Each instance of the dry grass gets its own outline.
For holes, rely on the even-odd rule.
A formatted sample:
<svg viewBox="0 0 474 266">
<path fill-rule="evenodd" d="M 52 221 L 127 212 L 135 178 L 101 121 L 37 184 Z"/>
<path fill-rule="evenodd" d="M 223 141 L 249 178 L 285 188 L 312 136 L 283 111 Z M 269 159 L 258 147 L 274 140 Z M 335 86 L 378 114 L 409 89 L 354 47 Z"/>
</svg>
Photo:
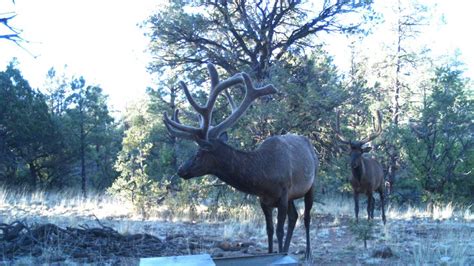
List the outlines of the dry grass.
<svg viewBox="0 0 474 266">
<path fill-rule="evenodd" d="M 91 195 L 85 200 L 79 193 L 69 191 L 54 193 L 42 191 L 37 191 L 33 193 L 29 193 L 18 191 L 13 192 L 4 188 L 0 188 L 0 210 L 2 215 L 7 212 L 8 216 L 2 217 L 3 221 L 7 223 L 16 220 L 33 217 L 37 217 L 40 222 L 49 222 L 57 224 L 61 224 L 66 223 L 70 225 L 75 225 L 74 221 L 80 221 L 83 219 L 89 219 L 94 216 L 100 219 L 121 218 L 135 219 L 137 218 L 133 213 L 133 207 L 129 204 L 108 196 L 99 194 Z"/>
<path fill-rule="evenodd" d="M 429 204 L 424 207 L 418 207 L 410 206 L 406 207 L 394 206 L 389 206 L 387 214 L 387 218 L 394 219 L 408 220 L 416 218 L 427 218 L 435 220 L 439 220 L 460 219 L 465 221 L 470 222 L 474 220 L 474 214 L 471 210 L 473 206 L 461 206 L 454 204 L 450 202 L 450 203 L 444 205 L 434 204 Z"/>
<path fill-rule="evenodd" d="M 122 219 L 132 221 L 142 220 L 141 216 L 135 213 L 132 204 L 106 194 L 94 194 L 85 199 L 78 192 L 68 191 L 55 193 L 42 191 L 37 191 L 33 193 L 10 191 L 4 188 L 0 188 L 0 213 L 8 212 L 9 216 L 3 218 L 7 222 L 33 216 L 37 216 L 52 222 L 56 219 L 70 219 L 96 217 L 100 219 Z M 212 213 L 206 205 L 202 204 L 196 206 L 194 210 L 174 206 L 170 212 L 170 206 L 164 205 L 157 207 L 147 220 L 152 221 L 187 222 L 217 222 L 225 220 L 243 224 L 252 223 L 260 218 L 262 214 L 258 206 L 254 205 L 245 205 L 230 209 L 219 207 L 216 213 Z M 459 206 L 453 203 L 442 205 L 427 205 L 423 207 L 415 206 L 396 206 L 392 205 L 386 206 L 387 219 L 396 220 L 408 220 L 416 218 L 428 218 L 436 220 L 461 219 L 470 222 L 474 221 L 474 214 L 471 210 L 473 206 Z M 340 196 L 329 196 L 316 203 L 313 208 L 313 213 L 324 214 L 330 214 L 335 217 L 353 216 L 353 203 L 352 198 Z M 365 202 L 361 199 L 360 208 L 360 215 L 365 216 Z M 298 201 L 297 206 L 299 214 L 303 213 L 304 208 L 303 201 Z"/>
<path fill-rule="evenodd" d="M 413 264 L 418 265 L 425 265 L 429 263 L 435 264 L 456 265 L 468 265 L 467 259 L 468 257 L 468 249 L 473 250 L 474 245 L 467 240 L 473 237 L 472 231 L 463 230 L 463 231 L 454 233 L 450 232 L 442 234 L 437 241 L 427 241 L 416 243 L 413 249 Z"/>
<path fill-rule="evenodd" d="M 387 219 L 398 220 L 408 220 L 420 218 L 427 218 L 435 220 L 439 220 L 460 219 L 469 222 L 474 221 L 474 217 L 473 206 L 462 206 L 451 202 L 446 204 L 429 204 L 422 206 L 408 206 L 386 205 L 385 208 Z M 336 217 L 349 216 L 354 216 L 354 204 L 352 198 L 341 196 L 329 196 L 320 203 L 316 205 L 315 212 L 326 214 L 330 214 Z M 361 197 L 359 205 L 360 206 L 359 217 L 365 217 L 366 213 L 365 209 L 366 205 L 364 197 Z M 380 216 L 380 209 L 376 209 L 377 214 Z M 380 199 L 376 198 L 378 208 L 379 200 Z"/>
</svg>

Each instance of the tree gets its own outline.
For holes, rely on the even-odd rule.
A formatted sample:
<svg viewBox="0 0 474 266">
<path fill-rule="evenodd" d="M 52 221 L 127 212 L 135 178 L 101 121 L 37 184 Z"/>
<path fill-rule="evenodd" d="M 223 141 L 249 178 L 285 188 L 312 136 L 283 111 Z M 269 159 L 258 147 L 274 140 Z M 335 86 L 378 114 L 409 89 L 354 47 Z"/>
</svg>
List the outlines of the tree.
<svg viewBox="0 0 474 266">
<path fill-rule="evenodd" d="M 171 112 L 178 106 L 183 95 L 177 90 L 176 81 L 168 82 L 178 77 L 194 88 L 203 88 L 192 90 L 193 96 L 199 101 L 206 98 L 208 91 L 202 63 L 214 63 L 223 78 L 241 71 L 248 72 L 257 83 L 273 83 L 281 92 L 272 99 L 267 97 L 254 103 L 252 112 L 238 123 L 246 126 L 232 129 L 230 142 L 238 146 L 248 148 L 256 145 L 266 137 L 291 131 L 308 136 L 314 133 L 316 146 L 324 155 L 326 159 L 332 156 L 331 132 L 323 128 L 329 121 L 328 113 L 347 99 L 342 89 L 341 82 L 331 59 L 315 40 L 322 33 L 340 32 L 351 33 L 360 31 L 364 15 L 371 12 L 371 1 L 321 1 L 316 4 L 310 1 L 291 0 L 287 1 L 252 1 L 207 1 L 201 2 L 171 1 L 167 7 L 149 18 L 148 23 L 152 27 L 149 35 L 151 39 L 150 48 L 156 59 L 149 67 L 150 71 L 159 74 L 161 81 L 157 90 L 150 94 L 155 102 L 153 111 L 160 122 L 163 111 Z M 171 138 L 157 138 L 154 146 L 159 153 L 149 152 L 152 157 L 170 153 L 172 170 L 180 159 L 180 155 L 188 153 L 192 150 Z M 213 119 L 220 121 L 229 114 L 230 110 L 225 97 L 219 97 Z M 186 111 L 187 106 L 179 106 L 183 113 L 180 118 L 191 123 L 200 123 Z M 241 91 L 237 88 L 228 92 L 238 101 L 242 99 Z M 162 123 L 157 123 L 156 133 L 166 136 Z M 171 152 L 167 153 L 165 147 L 173 147 Z M 314 124 L 314 117 L 322 117 Z"/>
<path fill-rule="evenodd" d="M 471 204 L 474 191 L 474 176 L 472 171 L 474 167 L 473 138 L 473 127 L 472 122 L 474 118 L 472 87 L 472 83 L 462 77 L 462 73 L 457 63 L 435 68 L 435 76 L 425 88 L 425 93 L 422 107 L 419 111 L 420 117 L 411 126 L 412 133 L 407 135 L 405 140 L 409 161 L 413 170 L 413 177 L 418 181 L 424 193 L 424 201 L 457 200 Z"/>
<path fill-rule="evenodd" d="M 153 123 L 154 126 L 151 130 L 150 140 L 154 145 L 154 150 L 153 154 L 157 155 L 161 158 L 160 162 L 161 168 L 168 168 L 166 169 L 162 169 L 159 176 L 163 177 L 166 176 L 170 177 L 178 170 L 178 157 L 177 150 L 178 152 L 177 139 L 174 137 L 169 135 L 161 123 Z M 182 100 L 179 99 L 177 82 L 175 78 L 172 78 L 167 81 L 162 81 L 156 90 L 149 88 L 147 92 L 150 101 L 149 102 L 147 112 L 147 116 L 151 120 L 160 121 L 164 110 L 169 113 L 174 113 L 178 106 L 182 104 Z M 172 183 L 176 183 L 175 178 Z"/>
<path fill-rule="evenodd" d="M 31 88 L 28 82 L 22 76 L 13 61 L 0 75 L 0 180 L 7 184 L 16 186 L 47 189 L 52 188 L 74 187 L 78 184 L 77 169 L 79 169 L 84 195 L 89 181 L 93 181 L 94 188 L 101 188 L 108 187 L 117 174 L 113 168 L 116 154 L 120 148 L 121 131 L 117 128 L 107 110 L 106 98 L 98 86 L 86 86 L 84 78 L 69 78 L 64 75 L 58 75 L 54 69 L 49 70 L 44 90 L 48 92 L 47 96 Z"/>
<path fill-rule="evenodd" d="M 68 127 L 71 131 L 69 136 L 73 138 L 78 152 L 77 154 L 80 161 L 81 188 L 83 196 L 87 198 L 88 181 L 86 165 L 88 159 L 93 159 L 88 155 L 91 151 L 91 149 L 95 149 L 97 155 L 104 144 L 104 140 L 111 131 L 113 127 L 113 119 L 109 114 L 106 102 L 106 96 L 102 94 L 102 89 L 97 86 L 86 85 L 85 78 L 81 77 L 72 80 L 71 85 L 71 93 L 66 99 L 68 109 L 66 110 L 68 121 Z M 101 160 L 95 160 L 97 165 Z"/>
<path fill-rule="evenodd" d="M 426 65 L 427 61 L 426 55 L 427 49 L 422 46 L 420 48 L 420 42 L 417 38 L 421 34 L 423 27 L 428 26 L 428 10 L 426 6 L 421 4 L 417 1 L 413 1 L 405 2 L 398 0 L 391 3 L 391 7 L 393 18 L 387 20 L 388 31 L 392 33 L 390 39 L 384 43 L 385 52 L 382 61 L 375 64 L 374 73 L 383 88 L 386 100 L 383 107 L 388 109 L 390 116 L 384 120 L 388 121 L 386 137 L 382 145 L 386 154 L 387 175 L 387 179 L 393 186 L 397 179 L 397 172 L 401 165 L 400 144 L 397 140 L 401 139 L 400 132 L 400 122 L 413 114 L 410 103 L 413 97 L 417 97 L 418 85 L 424 76 L 423 71 L 427 69 L 422 65 Z"/>
<path fill-rule="evenodd" d="M 149 104 L 143 101 L 139 101 L 128 109 L 124 118 L 125 131 L 122 141 L 122 148 L 119 153 L 115 164 L 115 168 L 119 174 L 118 178 L 114 181 L 108 192 L 132 202 L 136 209 L 143 217 L 147 217 L 152 207 L 162 195 L 164 193 L 163 189 L 168 182 L 168 178 L 163 178 L 168 171 L 165 169 L 171 165 L 175 167 L 175 162 L 167 160 L 166 152 L 170 152 L 163 144 L 154 140 L 153 136 L 158 131 L 163 131 L 155 129 L 157 123 L 152 114 L 148 112 Z M 175 172 L 176 168 L 171 171 Z M 151 155 L 155 152 L 155 156 Z"/>
<path fill-rule="evenodd" d="M 258 80 L 268 78 L 271 65 L 275 62 L 284 61 L 286 57 L 312 47 L 310 37 L 322 32 L 349 32 L 358 30 L 362 20 L 349 21 L 344 15 L 369 9 L 372 1 L 322 1 L 315 4 L 311 2 L 298 0 L 276 1 L 264 1 L 251 0 L 247 1 L 195 1 L 188 5 L 186 1 L 170 1 L 169 7 L 149 18 L 152 29 L 150 50 L 158 59 L 150 65 L 151 71 L 163 73 L 167 69 L 183 68 L 189 73 L 198 65 L 209 62 L 221 67 L 229 74 L 245 71 L 253 76 Z"/>
<path fill-rule="evenodd" d="M 23 163 L 27 166 L 29 172 L 30 180 L 22 183 L 28 183 L 35 187 L 50 178 L 47 172 L 51 167 L 52 155 L 55 149 L 56 141 L 58 137 L 54 124 L 49 114 L 44 95 L 39 92 L 33 90 L 28 83 L 22 76 L 19 70 L 15 68 L 14 63 L 10 63 L 5 72 L 0 72 L 0 134 L 5 158 L 16 166 L 7 166 L 7 168 L 16 168 Z"/>
</svg>

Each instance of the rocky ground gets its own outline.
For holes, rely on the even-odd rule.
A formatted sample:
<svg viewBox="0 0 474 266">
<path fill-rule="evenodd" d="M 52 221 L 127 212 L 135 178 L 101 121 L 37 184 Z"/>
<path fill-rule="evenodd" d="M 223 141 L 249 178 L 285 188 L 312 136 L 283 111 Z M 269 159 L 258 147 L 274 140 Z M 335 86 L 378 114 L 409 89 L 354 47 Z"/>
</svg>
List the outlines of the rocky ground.
<svg viewBox="0 0 474 266">
<path fill-rule="evenodd" d="M 127 264 L 138 263 L 138 257 L 182 255 L 207 253 L 214 257 L 241 256 L 265 253 L 267 248 L 266 236 L 256 227 L 264 227 L 261 223 L 253 224 L 235 225 L 226 223 L 140 222 L 148 233 L 132 234 L 121 234 L 110 227 L 97 222 L 96 226 L 68 227 L 59 227 L 53 224 L 40 224 L 28 225 L 22 221 L 2 225 L 2 238 L 1 251 L 3 255 L 3 262 L 21 262 L 27 257 L 35 263 L 57 263 L 61 262 Z M 344 264 L 421 264 L 474 265 L 474 224 L 456 220 L 436 221 L 428 219 L 392 220 L 385 227 L 380 223 L 375 224 L 372 232 L 368 237 L 366 249 L 356 230 L 351 227 L 352 223 L 350 217 L 334 218 L 329 215 L 315 217 L 320 222 L 311 230 L 312 250 L 312 259 L 307 264 L 331 265 Z M 293 256 L 302 260 L 305 246 L 303 225 L 299 225 L 295 232 L 290 252 Z"/>
<path fill-rule="evenodd" d="M 3 204 L 0 208 L 0 259 L 3 264 L 66 264 L 83 263 L 113 265 L 137 265 L 140 257 L 183 255 L 207 253 L 214 257 L 242 256 L 267 253 L 267 240 L 263 218 L 257 213 L 250 219 L 238 219 L 232 218 L 213 222 L 202 220 L 184 222 L 177 219 L 159 220 L 137 220 L 120 213 L 97 216 L 101 211 L 97 208 L 88 213 L 68 211 L 65 207 L 62 216 L 54 210 L 48 210 L 43 203 L 41 213 L 34 207 L 29 209 L 24 206 Z M 389 212 L 387 225 L 383 225 L 379 218 L 370 226 L 363 219 L 355 226 L 351 214 L 322 211 L 321 215 L 316 207 L 311 228 L 312 259 L 303 263 L 309 265 L 365 265 L 369 264 L 398 265 L 423 264 L 434 265 L 474 265 L 474 221 L 463 216 L 436 217 L 405 212 Z M 295 230 L 289 254 L 303 262 L 305 246 L 304 228 L 300 219 Z"/>
</svg>

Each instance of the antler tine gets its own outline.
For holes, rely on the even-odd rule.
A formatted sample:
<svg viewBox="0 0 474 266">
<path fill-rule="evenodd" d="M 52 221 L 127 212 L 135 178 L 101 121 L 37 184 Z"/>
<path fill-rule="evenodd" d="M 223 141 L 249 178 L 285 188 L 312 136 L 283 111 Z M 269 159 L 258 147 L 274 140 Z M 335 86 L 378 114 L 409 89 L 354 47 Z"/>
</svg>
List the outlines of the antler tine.
<svg viewBox="0 0 474 266">
<path fill-rule="evenodd" d="M 205 108 L 210 111 L 212 111 L 214 105 L 218 95 L 222 91 L 232 86 L 243 82 L 242 76 L 239 74 L 237 74 L 219 83 L 214 87 L 211 88 L 211 94 L 210 94 Z"/>
<path fill-rule="evenodd" d="M 175 120 L 169 119 L 167 112 L 164 112 L 164 122 L 173 128 L 180 131 L 186 132 L 197 135 L 201 133 L 201 129 L 195 127 L 184 125 Z"/>
<path fill-rule="evenodd" d="M 224 90 L 224 93 L 228 101 L 230 106 L 231 106 L 232 114 L 237 108 L 237 107 L 229 92 L 227 91 L 229 90 Z"/>
<path fill-rule="evenodd" d="M 351 142 L 347 140 L 346 140 L 343 135 L 341 131 L 340 130 L 340 110 L 337 111 L 336 121 L 336 125 L 334 130 L 339 141 L 345 144 L 349 144 Z"/>
<path fill-rule="evenodd" d="M 193 140 L 196 138 L 196 134 L 193 130 L 193 132 L 182 129 L 180 129 L 174 125 L 177 124 L 182 126 L 178 118 L 179 109 L 176 109 L 173 115 L 173 120 L 170 120 L 168 116 L 167 112 L 164 112 L 164 117 L 163 121 L 170 135 L 175 137 Z"/>
<path fill-rule="evenodd" d="M 172 120 L 173 120 L 178 123 L 182 123 L 179 121 L 179 116 L 178 118 L 179 113 L 179 109 L 175 109 L 174 113 L 173 114 Z"/>
<path fill-rule="evenodd" d="M 208 70 L 211 80 L 211 91 L 215 89 L 215 88 L 219 83 L 219 77 L 216 69 L 214 65 L 210 63 L 208 64 L 207 65 Z"/>
<path fill-rule="evenodd" d="M 184 91 L 185 94 L 187 99 L 190 104 L 197 112 L 201 114 L 204 112 L 205 108 L 196 103 L 196 102 L 189 91 L 186 84 L 182 81 L 180 81 L 179 84 Z"/>
<path fill-rule="evenodd" d="M 380 110 L 377 110 L 377 127 L 374 133 L 371 134 L 367 137 L 360 141 L 362 143 L 367 143 L 371 141 L 377 137 L 382 133 L 382 128 L 381 126 L 382 122 L 382 118 Z"/>
<path fill-rule="evenodd" d="M 214 65 L 210 64 L 208 64 L 208 68 L 211 78 L 211 92 L 216 88 L 219 83 L 219 77 Z M 233 113 L 235 109 L 236 109 L 236 107 L 235 103 L 232 98 L 228 90 L 226 89 L 224 89 L 224 93 L 230 105 Z"/>
<path fill-rule="evenodd" d="M 257 89 L 254 87 L 249 75 L 245 73 L 241 73 L 240 75 L 242 79 L 243 78 L 245 86 L 245 95 L 244 99 L 241 103 L 238 108 L 234 109 L 232 114 L 219 124 L 209 130 L 209 136 L 214 138 L 216 137 L 227 128 L 231 127 L 245 112 L 253 101 L 259 97 L 266 95 L 272 94 L 277 92 L 276 88 L 272 84 Z"/>
<path fill-rule="evenodd" d="M 194 128 L 193 131 L 196 135 L 195 137 L 200 137 L 202 138 L 206 136 L 206 132 L 204 129 L 203 123 L 201 123 L 201 120 L 204 120 L 203 116 L 204 117 L 206 113 L 206 108 L 201 106 L 195 101 L 190 92 L 187 86 L 184 82 L 180 81 L 179 83 L 185 94 L 187 99 L 190 104 L 198 113 L 201 118 L 200 119 L 200 129 Z"/>
<path fill-rule="evenodd" d="M 168 124 L 174 127 L 179 130 L 189 132 L 195 134 L 201 138 L 208 139 L 207 135 L 210 125 L 212 118 L 212 110 L 218 95 L 221 91 L 231 86 L 242 82 L 242 78 L 235 76 L 222 82 L 219 82 L 219 77 L 216 69 L 213 64 L 208 64 L 208 70 L 211 80 L 211 92 L 207 102 L 205 106 L 202 106 L 197 103 L 191 94 L 187 86 L 183 81 L 179 82 L 180 87 L 182 88 L 190 105 L 197 111 L 200 116 L 200 128 L 197 128 L 183 125 L 176 121 L 165 118 L 165 121 L 169 121 Z"/>
<path fill-rule="evenodd" d="M 241 75 L 237 74 L 221 82 L 219 81 L 219 77 L 217 71 L 214 66 L 215 65 L 208 63 L 208 71 L 211 78 L 211 92 L 205 107 L 204 106 L 202 114 L 203 120 L 203 133 L 206 139 L 210 138 L 209 137 L 209 132 L 211 127 L 210 125 L 212 118 L 212 114 L 215 103 L 220 92 L 234 85 L 239 84 L 243 82 Z"/>
</svg>

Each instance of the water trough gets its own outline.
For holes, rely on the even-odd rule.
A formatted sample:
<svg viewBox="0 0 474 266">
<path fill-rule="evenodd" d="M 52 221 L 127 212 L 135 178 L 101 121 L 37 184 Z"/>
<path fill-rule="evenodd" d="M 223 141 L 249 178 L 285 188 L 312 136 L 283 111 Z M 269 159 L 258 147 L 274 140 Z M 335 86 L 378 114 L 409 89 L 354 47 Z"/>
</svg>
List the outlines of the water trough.
<svg viewBox="0 0 474 266">
<path fill-rule="evenodd" d="M 267 266 L 271 265 L 280 266 L 298 266 L 299 264 L 297 259 L 285 253 L 281 253 L 279 254 L 269 254 L 245 256 L 233 257 L 212 258 L 209 254 L 190 255 L 182 256 L 158 257 L 140 259 L 140 266 L 152 266 L 156 265 L 163 266 L 173 266 L 177 265 L 184 266 L 244 266 L 248 265 L 257 266 Z"/>
</svg>

